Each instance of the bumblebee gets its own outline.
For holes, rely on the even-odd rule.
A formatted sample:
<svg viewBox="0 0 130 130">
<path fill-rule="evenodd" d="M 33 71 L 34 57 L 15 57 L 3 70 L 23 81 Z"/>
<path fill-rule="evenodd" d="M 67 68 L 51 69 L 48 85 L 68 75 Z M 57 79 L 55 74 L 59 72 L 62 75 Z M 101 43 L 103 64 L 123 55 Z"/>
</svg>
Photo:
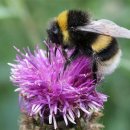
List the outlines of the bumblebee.
<svg viewBox="0 0 130 130">
<path fill-rule="evenodd" d="M 120 60 L 121 55 L 121 51 L 119 47 L 117 42 L 116 37 L 129 38 L 130 38 L 130 32 L 129 30 L 119 26 L 113 22 L 109 20 L 104 19 L 98 20 L 92 20 L 89 15 L 89 13 L 84 11 L 78 10 L 66 10 L 62 12 L 51 22 L 51 23 L 47 31 L 48 35 L 48 37 L 51 41 L 57 45 L 63 46 L 62 47 L 63 53 L 67 60 L 66 65 L 67 65 L 78 56 L 82 54 L 88 56 L 92 57 L 92 70 L 94 73 L 94 79 L 96 80 L 97 75 L 106 76 L 104 75 L 110 74 L 115 70 Z M 71 56 L 69 57 L 66 56 L 66 49 L 70 49 L 73 48 L 74 50 Z"/>
</svg>

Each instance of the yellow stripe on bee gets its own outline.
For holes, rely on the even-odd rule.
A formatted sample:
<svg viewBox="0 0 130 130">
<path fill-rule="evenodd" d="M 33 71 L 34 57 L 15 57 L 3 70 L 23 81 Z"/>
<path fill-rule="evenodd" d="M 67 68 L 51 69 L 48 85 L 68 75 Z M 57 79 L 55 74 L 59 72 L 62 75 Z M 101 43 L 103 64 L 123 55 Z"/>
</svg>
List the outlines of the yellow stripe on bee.
<svg viewBox="0 0 130 130">
<path fill-rule="evenodd" d="M 62 14 L 61 12 L 57 18 L 57 21 L 59 25 L 61 30 L 63 31 L 67 30 L 68 22 L 67 23 L 68 19 L 68 11 L 63 11 Z"/>
<path fill-rule="evenodd" d="M 63 31 L 63 37 L 64 35 L 63 39 L 65 43 L 66 45 L 67 43 L 67 42 L 69 39 L 69 35 L 68 31 Z"/>
<path fill-rule="evenodd" d="M 108 47 L 112 40 L 112 37 L 103 35 L 99 35 L 95 42 L 93 43 L 92 44 L 92 48 L 95 52 L 99 52 Z"/>
<path fill-rule="evenodd" d="M 69 34 L 67 29 L 68 27 L 68 11 L 66 11 L 68 10 L 64 11 L 58 15 L 60 16 L 57 17 L 57 21 L 60 28 L 62 32 L 63 36 L 64 43 L 65 42 L 67 42 L 69 38 Z"/>
</svg>

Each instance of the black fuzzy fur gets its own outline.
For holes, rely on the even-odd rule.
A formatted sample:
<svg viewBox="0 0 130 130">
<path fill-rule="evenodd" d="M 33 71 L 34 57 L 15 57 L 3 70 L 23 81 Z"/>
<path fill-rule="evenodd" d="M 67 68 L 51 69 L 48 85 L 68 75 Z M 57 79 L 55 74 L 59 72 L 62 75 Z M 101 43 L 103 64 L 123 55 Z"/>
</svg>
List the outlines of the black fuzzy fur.
<svg viewBox="0 0 130 130">
<path fill-rule="evenodd" d="M 89 23 L 89 18 L 90 20 L 89 15 L 87 12 L 85 12 L 78 10 L 70 10 L 68 13 L 68 29 L 72 27 L 83 26 L 84 26 L 84 25 Z"/>
</svg>

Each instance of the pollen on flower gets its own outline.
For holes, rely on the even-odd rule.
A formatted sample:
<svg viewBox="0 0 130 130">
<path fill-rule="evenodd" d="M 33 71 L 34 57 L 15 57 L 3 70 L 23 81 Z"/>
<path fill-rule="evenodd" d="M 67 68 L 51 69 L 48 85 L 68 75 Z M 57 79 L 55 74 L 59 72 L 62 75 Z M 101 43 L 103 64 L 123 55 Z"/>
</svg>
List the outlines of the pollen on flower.
<svg viewBox="0 0 130 130">
<path fill-rule="evenodd" d="M 16 57 L 15 64 L 8 63 L 11 67 L 11 74 L 10 78 L 11 80 L 17 88 L 14 90 L 19 93 L 20 106 L 21 110 L 28 114 L 28 115 L 33 116 L 37 115 L 43 119 L 48 119 L 48 123 L 51 124 L 53 123 L 55 130 L 57 127 L 57 116 L 61 115 L 66 125 L 70 122 L 75 124 L 76 123 L 75 119 L 81 117 L 82 113 L 87 116 L 89 116 L 92 110 L 98 110 L 103 108 L 103 103 L 107 100 L 107 96 L 101 93 L 97 92 L 96 87 L 93 80 L 93 75 L 91 69 L 91 59 L 85 56 L 80 56 L 76 59 L 69 65 L 65 71 L 64 70 L 65 59 L 61 52 L 62 52 L 60 46 L 55 55 L 55 46 L 52 46 L 52 44 L 46 43 L 48 47 L 49 52 L 49 56 L 47 58 L 47 52 L 37 47 L 36 48 L 33 53 L 29 49 L 25 49 L 25 54 L 20 51 L 20 50 L 16 48 L 19 54 Z M 68 50 L 67 54 L 70 55 L 72 52 Z"/>
</svg>

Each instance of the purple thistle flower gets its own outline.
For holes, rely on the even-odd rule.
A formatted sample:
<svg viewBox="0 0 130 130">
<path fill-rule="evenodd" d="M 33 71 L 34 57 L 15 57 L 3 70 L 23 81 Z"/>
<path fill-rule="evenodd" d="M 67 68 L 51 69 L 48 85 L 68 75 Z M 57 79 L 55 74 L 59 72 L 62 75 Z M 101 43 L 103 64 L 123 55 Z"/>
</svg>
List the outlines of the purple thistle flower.
<svg viewBox="0 0 130 130">
<path fill-rule="evenodd" d="M 37 47 L 33 54 L 29 49 L 25 49 L 25 54 L 19 51 L 21 50 L 15 49 L 21 54 L 16 56 L 16 63 L 14 64 L 8 63 L 11 67 L 11 75 L 10 79 L 18 88 L 14 91 L 18 91 L 20 95 L 20 102 L 21 110 L 30 115 L 31 116 L 39 115 L 42 118 L 46 118 L 49 120 L 49 124 L 54 124 L 54 128 L 57 129 L 56 117 L 60 114 L 63 118 L 67 126 L 69 121 L 75 124 L 75 119 L 80 118 L 81 112 L 88 116 L 90 115 L 92 110 L 99 110 L 103 108 L 103 103 L 107 100 L 107 96 L 103 94 L 96 91 L 96 85 L 94 84 L 93 75 L 91 69 L 91 59 L 85 56 L 80 56 L 70 64 L 64 72 L 63 72 L 65 61 L 64 57 L 61 52 L 61 48 L 58 48 L 55 56 L 55 47 L 47 44 L 50 52 L 49 59 L 46 55 L 47 52 Z M 69 56 L 72 51 L 71 52 L 67 52 Z"/>
</svg>

